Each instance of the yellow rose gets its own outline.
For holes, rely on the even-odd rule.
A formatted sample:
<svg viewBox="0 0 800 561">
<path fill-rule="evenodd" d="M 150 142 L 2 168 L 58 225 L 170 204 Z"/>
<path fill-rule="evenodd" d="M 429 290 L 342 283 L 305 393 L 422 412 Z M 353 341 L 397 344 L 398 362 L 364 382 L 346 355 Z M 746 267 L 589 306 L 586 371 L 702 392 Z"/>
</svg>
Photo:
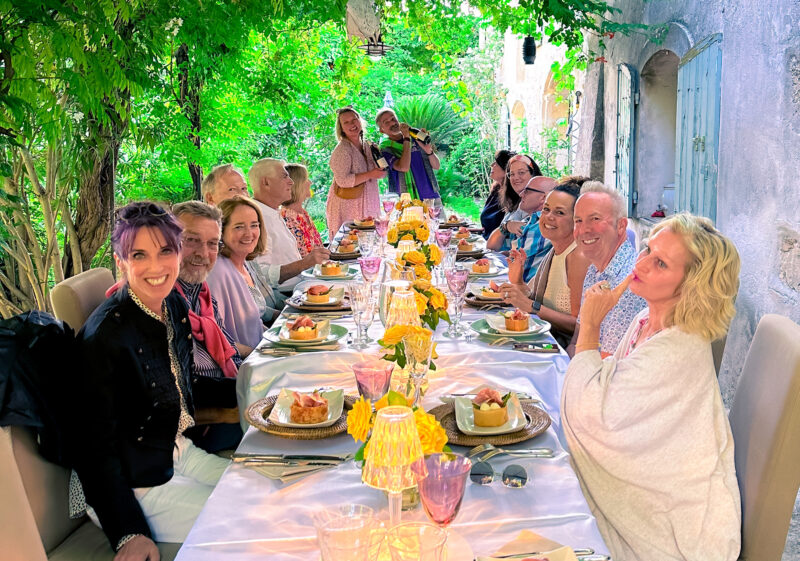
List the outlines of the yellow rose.
<svg viewBox="0 0 800 561">
<path fill-rule="evenodd" d="M 390 243 L 396 243 L 398 240 L 398 233 L 396 229 L 392 227 L 387 233 L 387 241 Z"/>
<path fill-rule="evenodd" d="M 418 315 L 422 315 L 426 313 L 427 307 L 428 298 L 423 294 L 421 292 L 415 291 L 415 297 Z"/>
<path fill-rule="evenodd" d="M 418 433 L 422 447 L 423 454 L 430 454 L 442 451 L 447 442 L 447 436 L 445 431 L 433 415 L 427 413 L 420 407 L 414 411 L 414 416 Z"/>
<path fill-rule="evenodd" d="M 427 280 L 431 280 L 431 274 L 425 266 L 426 265 L 418 264 L 414 266 L 414 270 L 416 277 Z"/>
<path fill-rule="evenodd" d="M 348 412 L 347 419 L 347 432 L 353 437 L 355 441 L 366 441 L 368 434 L 372 427 L 372 408 L 371 403 L 362 396 L 354 404 L 352 409 Z"/>
<path fill-rule="evenodd" d="M 434 265 L 439 265 L 441 261 L 442 257 L 441 251 L 438 246 L 434 244 L 435 245 L 429 245 L 429 251 L 430 259 Z"/>
<path fill-rule="evenodd" d="M 399 239 L 404 240 L 409 240 L 413 241 L 414 239 L 412 235 L 410 234 L 405 234 Z"/>
<path fill-rule="evenodd" d="M 414 287 L 419 290 L 423 291 L 427 291 L 431 289 L 431 282 L 425 279 L 417 279 L 414 283 Z"/>
<path fill-rule="evenodd" d="M 398 231 L 409 231 L 413 230 L 413 228 L 410 222 L 404 221 L 398 222 L 397 227 Z"/>
<path fill-rule="evenodd" d="M 400 342 L 409 332 L 410 326 L 404 325 L 395 325 L 386 330 L 382 339 L 384 346 L 393 346 Z"/>
<path fill-rule="evenodd" d="M 426 242 L 430 236 L 430 232 L 428 228 L 423 224 L 416 228 L 415 233 L 417 240 L 421 242 Z"/>
<path fill-rule="evenodd" d="M 415 265 L 421 264 L 425 264 L 427 260 L 426 256 L 422 252 L 414 250 L 414 251 L 407 252 L 401 257 L 406 261 L 411 263 Z"/>
<path fill-rule="evenodd" d="M 445 295 L 440 291 L 438 289 L 432 288 L 431 291 L 430 301 L 432 306 L 436 309 L 446 309 L 447 305 L 447 299 Z"/>
</svg>

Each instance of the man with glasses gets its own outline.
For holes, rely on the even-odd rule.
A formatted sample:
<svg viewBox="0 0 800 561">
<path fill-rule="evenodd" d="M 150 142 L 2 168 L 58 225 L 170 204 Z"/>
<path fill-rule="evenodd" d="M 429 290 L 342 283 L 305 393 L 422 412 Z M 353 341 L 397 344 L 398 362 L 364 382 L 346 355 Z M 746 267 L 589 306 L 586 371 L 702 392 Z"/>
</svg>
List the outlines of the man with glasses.
<svg viewBox="0 0 800 561">
<path fill-rule="evenodd" d="M 541 235 L 539 220 L 546 196 L 558 183 L 555 179 L 542 176 L 532 178 L 520 194 L 521 199 L 519 209 L 530 214 L 530 220 L 523 226 L 519 235 L 512 242 L 512 246 L 516 241 L 516 249 L 524 249 L 527 256 L 524 264 L 523 275 L 524 282 L 528 282 L 535 274 L 539 264 L 552 247 L 551 243 Z"/>
<path fill-rule="evenodd" d="M 174 206 L 172 211 L 183 227 L 180 273 L 175 288 L 184 298 L 188 306 L 193 339 L 192 388 L 197 426 L 187 431 L 186 435 L 195 445 L 212 453 L 222 450 L 235 448 L 242 437 L 236 397 L 236 375 L 242 360 L 240 352 L 247 354 L 252 350 L 243 345 L 238 345 L 223 327 L 216 301 L 211 294 L 206 279 L 216 262 L 220 247 L 222 214 L 217 208 L 198 201 L 188 201 Z"/>
</svg>

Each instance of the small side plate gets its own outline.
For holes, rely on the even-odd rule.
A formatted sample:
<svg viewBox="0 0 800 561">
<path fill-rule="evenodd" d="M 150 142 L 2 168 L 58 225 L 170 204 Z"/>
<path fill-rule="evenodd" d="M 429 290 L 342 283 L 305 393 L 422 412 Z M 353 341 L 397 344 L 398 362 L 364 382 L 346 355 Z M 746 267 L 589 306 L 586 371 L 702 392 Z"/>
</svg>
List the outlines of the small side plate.
<svg viewBox="0 0 800 561">
<path fill-rule="evenodd" d="M 478 436 L 487 435 L 495 435 L 511 433 L 520 430 L 525 426 L 526 422 L 525 416 L 519 401 L 516 395 L 512 395 L 507 404 L 509 418 L 507 422 L 497 427 L 479 427 L 474 424 L 474 416 L 472 402 L 471 398 L 463 397 L 457 397 L 454 402 L 457 425 L 459 430 L 465 434 Z"/>
<path fill-rule="evenodd" d="M 338 420 L 341 415 L 344 401 L 344 393 L 342 389 L 327 391 L 321 393 L 320 395 L 328 400 L 328 415 L 326 419 L 319 423 L 293 423 L 291 420 L 291 406 L 294 400 L 293 392 L 285 388 L 280 392 L 273 408 L 268 418 L 271 422 L 279 426 L 298 428 L 313 428 L 326 427 L 332 425 Z"/>
</svg>

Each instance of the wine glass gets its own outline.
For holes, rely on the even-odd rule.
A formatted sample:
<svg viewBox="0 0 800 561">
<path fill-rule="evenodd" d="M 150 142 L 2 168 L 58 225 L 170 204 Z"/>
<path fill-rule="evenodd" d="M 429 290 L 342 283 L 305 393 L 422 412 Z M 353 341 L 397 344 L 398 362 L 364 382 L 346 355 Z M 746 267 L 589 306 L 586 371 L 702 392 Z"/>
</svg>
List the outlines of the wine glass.
<svg viewBox="0 0 800 561">
<path fill-rule="evenodd" d="M 357 234 L 360 253 L 365 256 L 371 256 L 375 252 L 376 244 L 376 233 L 373 231 L 359 230 Z"/>
<path fill-rule="evenodd" d="M 367 335 L 367 331 L 373 320 L 376 306 L 376 300 L 373 296 L 370 284 L 352 282 L 348 284 L 348 289 L 350 296 L 350 302 L 353 315 L 353 319 L 356 326 L 356 337 L 351 347 L 360 350 L 366 348 L 371 341 Z"/>
<path fill-rule="evenodd" d="M 388 193 L 381 196 L 383 209 L 387 216 L 391 214 L 394 209 L 399 197 L 396 193 Z"/>
<path fill-rule="evenodd" d="M 441 214 L 442 207 L 438 205 L 440 205 L 440 199 L 434 198 L 427 198 L 422 201 L 427 207 L 429 216 L 438 223 L 439 218 Z"/>
<path fill-rule="evenodd" d="M 444 251 L 449 245 L 453 235 L 453 230 L 449 228 L 444 229 L 436 230 L 435 234 L 437 245 Z"/>
<path fill-rule="evenodd" d="M 407 362 L 407 367 L 414 389 L 414 393 L 412 407 L 417 406 L 423 385 L 427 387 L 427 374 L 429 370 L 432 353 L 434 345 L 432 335 L 428 333 L 417 333 L 409 333 L 403 340 Z"/>
<path fill-rule="evenodd" d="M 385 240 L 389 229 L 389 220 L 388 216 L 386 217 L 379 217 L 374 219 L 375 225 L 375 230 L 379 237 L 383 240 Z"/>
<path fill-rule="evenodd" d="M 449 290 L 453 298 L 454 319 L 445 334 L 447 337 L 455 338 L 459 336 L 463 333 L 459 325 L 462 313 L 463 301 L 469 274 L 469 270 L 461 266 L 454 266 L 445 270 L 445 276 Z"/>
<path fill-rule="evenodd" d="M 380 256 L 369 256 L 365 257 L 357 258 L 363 278 L 371 287 L 379 273 L 382 260 Z"/>
<path fill-rule="evenodd" d="M 437 453 L 428 455 L 412 464 L 411 468 L 417 478 L 418 487 L 422 504 L 428 518 L 439 527 L 446 529 L 458 514 L 465 491 L 466 483 L 472 464 L 470 459 L 460 455 L 449 453 Z"/>
</svg>

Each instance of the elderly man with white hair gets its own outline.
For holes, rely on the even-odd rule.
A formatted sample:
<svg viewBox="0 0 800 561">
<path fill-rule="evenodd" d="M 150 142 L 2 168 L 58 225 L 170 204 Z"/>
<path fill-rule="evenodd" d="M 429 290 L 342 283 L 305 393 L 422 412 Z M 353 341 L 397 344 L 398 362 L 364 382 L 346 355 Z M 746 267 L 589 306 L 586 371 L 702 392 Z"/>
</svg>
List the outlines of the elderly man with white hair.
<svg viewBox="0 0 800 561">
<path fill-rule="evenodd" d="M 633 247 L 627 240 L 627 215 L 625 201 L 618 191 L 598 181 L 584 183 L 574 209 L 574 237 L 579 249 L 590 263 L 583 285 L 583 294 L 596 283 L 605 282 L 612 289 L 621 283 L 633 270 L 637 256 Z M 598 346 L 603 357 L 613 354 L 633 319 L 646 305 L 645 300 L 627 290 L 615 306 L 604 318 L 601 325 Z M 572 357 L 580 328 L 579 318 L 568 352 Z"/>
<path fill-rule="evenodd" d="M 286 225 L 278 209 L 281 204 L 291 199 L 291 190 L 293 183 L 285 167 L 285 163 L 277 159 L 265 158 L 255 162 L 248 172 L 248 176 L 255 200 L 261 211 L 268 240 L 266 252 L 256 260 L 265 272 L 273 286 L 297 276 L 304 270 L 328 259 L 330 254 L 325 247 L 315 247 L 304 258 L 300 255 L 295 238 Z"/>
<path fill-rule="evenodd" d="M 213 206 L 224 200 L 231 198 L 236 195 L 249 196 L 247 185 L 244 177 L 241 171 L 231 164 L 222 164 L 213 168 L 203 180 L 201 187 L 202 195 L 205 202 Z"/>
</svg>

